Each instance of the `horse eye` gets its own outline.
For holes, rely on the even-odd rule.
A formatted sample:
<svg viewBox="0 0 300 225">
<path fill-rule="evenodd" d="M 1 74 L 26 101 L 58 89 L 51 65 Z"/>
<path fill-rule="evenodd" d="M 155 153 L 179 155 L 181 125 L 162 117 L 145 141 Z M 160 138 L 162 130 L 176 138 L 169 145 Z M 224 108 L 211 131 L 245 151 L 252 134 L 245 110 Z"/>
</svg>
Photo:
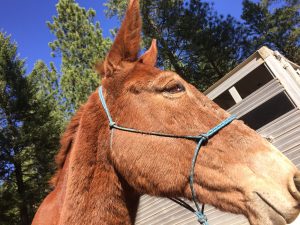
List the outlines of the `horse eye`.
<svg viewBox="0 0 300 225">
<path fill-rule="evenodd" d="M 163 91 L 166 92 L 171 93 L 169 94 L 174 94 L 185 91 L 185 89 L 183 85 L 178 83 L 179 84 L 175 84 L 169 87 L 165 87 Z"/>
</svg>

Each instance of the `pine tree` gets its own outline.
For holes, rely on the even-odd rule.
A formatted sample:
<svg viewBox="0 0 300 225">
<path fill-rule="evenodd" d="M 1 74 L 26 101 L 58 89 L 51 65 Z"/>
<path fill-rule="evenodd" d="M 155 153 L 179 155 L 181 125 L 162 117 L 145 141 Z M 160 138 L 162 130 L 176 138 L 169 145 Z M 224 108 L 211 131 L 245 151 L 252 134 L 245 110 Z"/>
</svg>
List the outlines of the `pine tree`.
<svg viewBox="0 0 300 225">
<path fill-rule="evenodd" d="M 24 179 L 24 172 L 22 169 L 22 163 L 23 159 L 21 153 L 24 148 L 24 144 L 20 137 L 20 127 L 22 127 L 24 120 L 29 115 L 28 111 L 30 94 L 28 90 L 28 84 L 24 75 L 24 61 L 17 57 L 17 49 L 16 45 L 10 42 L 10 37 L 8 37 L 2 33 L 0 33 L 0 111 L 0 143 L 1 153 L 0 157 L 1 163 L 1 182 L 7 182 L 7 187 L 15 190 L 15 194 L 19 195 L 14 200 L 19 212 L 20 224 L 28 225 L 30 221 L 28 202 L 26 197 L 27 193 L 27 188 Z M 9 190 L 2 190 L 5 192 L 9 193 Z"/>
<path fill-rule="evenodd" d="M 58 141 L 63 125 L 63 118 L 59 109 L 58 94 L 55 86 L 57 82 L 55 70 L 49 70 L 42 62 L 38 62 L 32 74 L 25 76 L 24 63 L 17 55 L 17 48 L 16 44 L 11 42 L 10 37 L 0 32 L 0 198 L 0 207 L 1 211 L 0 224 L 18 224 L 27 225 L 31 223 L 31 220 L 36 210 L 37 206 L 49 190 L 48 185 L 48 181 L 54 168 L 53 161 L 53 156 L 58 148 Z"/>
<path fill-rule="evenodd" d="M 91 9 L 87 10 L 81 7 L 73 0 L 60 0 L 56 6 L 57 10 L 57 16 L 53 16 L 53 23 L 48 22 L 48 25 L 51 31 L 57 38 L 50 45 L 54 56 L 59 53 L 62 58 L 61 71 L 61 82 L 62 92 L 69 107 L 69 111 L 72 112 L 79 107 L 79 105 L 85 101 L 90 93 L 95 90 L 99 83 L 99 77 L 94 71 L 94 66 L 97 60 L 103 60 L 110 45 L 110 40 L 103 38 L 99 22 L 94 23 L 95 11 Z"/>
<path fill-rule="evenodd" d="M 43 61 L 37 61 L 33 70 L 27 78 L 31 88 L 32 97 L 30 100 L 30 104 L 32 112 L 31 120 L 26 122 L 22 128 L 26 143 L 30 143 L 30 151 L 28 157 L 32 157 L 32 163 L 28 165 L 28 170 L 31 169 L 31 176 L 30 181 L 32 185 L 32 190 L 35 188 L 31 193 L 30 199 L 34 199 L 35 204 L 40 202 L 50 190 L 48 183 L 55 170 L 54 157 L 59 147 L 59 143 L 60 135 L 64 129 L 66 121 L 63 102 L 59 85 L 58 76 L 57 72 L 52 62 L 49 69 Z M 36 211 L 36 207 L 32 210 Z"/>
<path fill-rule="evenodd" d="M 300 6 L 299 1 L 293 0 L 278 1 L 272 0 L 262 0 L 258 3 L 248 0 L 243 0 L 243 12 L 242 17 L 245 21 L 245 26 L 247 27 L 249 35 L 249 42 L 252 44 L 247 46 L 245 50 L 249 54 L 264 45 L 265 45 L 274 50 L 278 50 L 290 60 L 300 65 Z M 275 3 L 281 3 L 279 6 L 275 7 Z"/>
</svg>

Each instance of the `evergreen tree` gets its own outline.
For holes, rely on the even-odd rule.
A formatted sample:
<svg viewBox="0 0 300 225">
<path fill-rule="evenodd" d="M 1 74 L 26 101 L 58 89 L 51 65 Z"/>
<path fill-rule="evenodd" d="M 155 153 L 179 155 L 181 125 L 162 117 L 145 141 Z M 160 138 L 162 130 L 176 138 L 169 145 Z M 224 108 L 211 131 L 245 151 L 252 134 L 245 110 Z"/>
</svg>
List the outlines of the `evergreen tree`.
<svg viewBox="0 0 300 225">
<path fill-rule="evenodd" d="M 41 201 L 49 190 L 47 183 L 53 170 L 53 156 L 58 148 L 58 141 L 62 126 L 62 116 L 59 110 L 55 85 L 57 84 L 55 70 L 49 71 L 42 62 L 37 63 L 32 74 L 25 77 L 24 61 L 18 58 L 16 44 L 11 42 L 10 37 L 0 32 L 0 198 L 0 207 L 1 211 L 0 224 L 20 224 L 25 225 L 30 224 L 32 218 L 40 201 Z"/>
<path fill-rule="evenodd" d="M 14 193 L 19 195 L 16 198 L 12 199 L 17 206 L 20 220 L 20 224 L 29 224 L 30 222 L 29 210 L 27 198 L 27 188 L 24 179 L 24 172 L 22 169 L 22 162 L 23 160 L 21 152 L 24 148 L 24 144 L 20 137 L 20 129 L 26 117 L 29 116 L 29 103 L 30 94 L 28 90 L 28 84 L 24 75 L 24 61 L 16 57 L 17 49 L 16 45 L 10 42 L 10 37 L 8 37 L 0 32 L 0 113 L 1 124 L 0 131 L 0 143 L 1 153 L 0 157 L 1 163 L 1 182 L 8 182 L 2 186 L 2 194 L 12 194 L 10 188 L 15 189 Z M 5 203 L 4 201 L 0 201 L 1 203 Z M 7 210 L 13 210 L 13 208 Z"/>
<path fill-rule="evenodd" d="M 299 1 L 293 0 L 280 1 L 270 0 L 263 0 L 258 3 L 248 0 L 243 0 L 243 12 L 242 17 L 245 21 L 245 25 L 248 29 L 250 45 L 245 46 L 245 51 L 249 54 L 264 45 L 265 45 L 274 50 L 278 50 L 279 51 L 290 60 L 300 65 L 300 6 Z"/>
<path fill-rule="evenodd" d="M 31 151 L 27 157 L 32 157 L 33 162 L 28 169 L 31 169 L 32 176 L 30 181 L 35 190 L 31 192 L 32 196 L 29 198 L 34 199 L 35 208 L 33 208 L 34 212 L 37 206 L 36 204 L 40 202 L 50 190 L 48 183 L 55 170 L 54 157 L 59 147 L 59 142 L 60 136 L 65 126 L 66 121 L 63 102 L 60 91 L 57 72 L 53 64 L 50 64 L 50 70 L 43 61 L 38 61 L 35 65 L 33 70 L 27 78 L 31 88 L 32 97 L 30 100 L 30 104 L 32 112 L 33 113 L 31 119 L 25 123 L 23 127 L 24 134 L 27 143 L 30 143 L 30 149 Z"/>
<path fill-rule="evenodd" d="M 94 71 L 94 66 L 97 60 L 103 60 L 110 45 L 110 40 L 103 38 L 99 22 L 94 23 L 95 11 L 91 9 L 87 10 L 81 7 L 73 0 L 60 0 L 56 6 L 57 10 L 57 16 L 53 16 L 53 23 L 48 22 L 48 26 L 57 39 L 50 43 L 50 46 L 53 52 L 53 55 L 60 54 L 62 58 L 61 71 L 62 76 L 61 81 L 62 92 L 71 113 L 78 108 L 80 104 L 84 102 L 89 94 L 96 89 L 99 84 L 99 78 Z"/>
</svg>

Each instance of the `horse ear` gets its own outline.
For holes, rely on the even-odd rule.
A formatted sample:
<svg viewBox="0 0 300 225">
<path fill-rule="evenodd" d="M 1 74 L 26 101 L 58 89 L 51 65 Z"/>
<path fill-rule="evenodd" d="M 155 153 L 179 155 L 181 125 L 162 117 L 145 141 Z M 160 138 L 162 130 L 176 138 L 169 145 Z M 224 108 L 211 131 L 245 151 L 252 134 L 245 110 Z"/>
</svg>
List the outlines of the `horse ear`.
<svg viewBox="0 0 300 225">
<path fill-rule="evenodd" d="M 103 76 L 111 76 L 114 72 L 121 61 L 127 61 L 132 62 L 136 61 L 140 48 L 140 44 L 142 23 L 140 13 L 139 0 L 129 0 L 128 7 L 123 21 L 120 29 L 110 50 L 104 62 L 100 65 L 96 66 L 97 71 Z"/>
<path fill-rule="evenodd" d="M 156 65 L 158 52 L 157 47 L 157 43 L 156 39 L 153 39 L 150 47 L 140 58 L 139 61 L 143 63 L 151 66 L 155 66 Z"/>
</svg>

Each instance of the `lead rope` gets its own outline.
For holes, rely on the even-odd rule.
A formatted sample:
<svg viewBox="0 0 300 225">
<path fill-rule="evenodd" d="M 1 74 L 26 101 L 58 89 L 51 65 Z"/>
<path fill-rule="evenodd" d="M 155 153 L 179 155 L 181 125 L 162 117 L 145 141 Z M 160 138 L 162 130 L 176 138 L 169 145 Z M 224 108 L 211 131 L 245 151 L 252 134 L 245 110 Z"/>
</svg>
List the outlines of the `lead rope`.
<svg viewBox="0 0 300 225">
<path fill-rule="evenodd" d="M 196 208 L 196 211 L 190 206 L 182 200 L 177 198 L 168 198 L 170 199 L 178 204 L 191 211 L 197 216 L 198 222 L 202 225 L 208 225 L 207 218 L 204 213 L 204 203 L 201 208 L 201 210 L 196 199 L 197 198 L 196 193 L 194 187 L 194 170 L 197 159 L 201 146 L 207 142 L 213 136 L 219 131 L 225 127 L 233 121 L 237 116 L 232 115 L 210 130 L 207 133 L 196 136 L 188 135 L 176 135 L 157 132 L 152 132 L 129 128 L 117 125 L 113 120 L 111 116 L 105 100 L 103 94 L 102 86 L 100 86 L 98 90 L 100 101 L 106 114 L 109 121 L 109 127 L 111 132 L 110 137 L 110 147 L 112 150 L 113 129 L 117 129 L 123 131 L 142 134 L 146 135 L 150 135 L 163 137 L 178 138 L 193 140 L 198 140 L 198 143 L 195 149 L 192 161 L 189 179 L 189 182 L 192 195 L 192 198 Z"/>
</svg>

